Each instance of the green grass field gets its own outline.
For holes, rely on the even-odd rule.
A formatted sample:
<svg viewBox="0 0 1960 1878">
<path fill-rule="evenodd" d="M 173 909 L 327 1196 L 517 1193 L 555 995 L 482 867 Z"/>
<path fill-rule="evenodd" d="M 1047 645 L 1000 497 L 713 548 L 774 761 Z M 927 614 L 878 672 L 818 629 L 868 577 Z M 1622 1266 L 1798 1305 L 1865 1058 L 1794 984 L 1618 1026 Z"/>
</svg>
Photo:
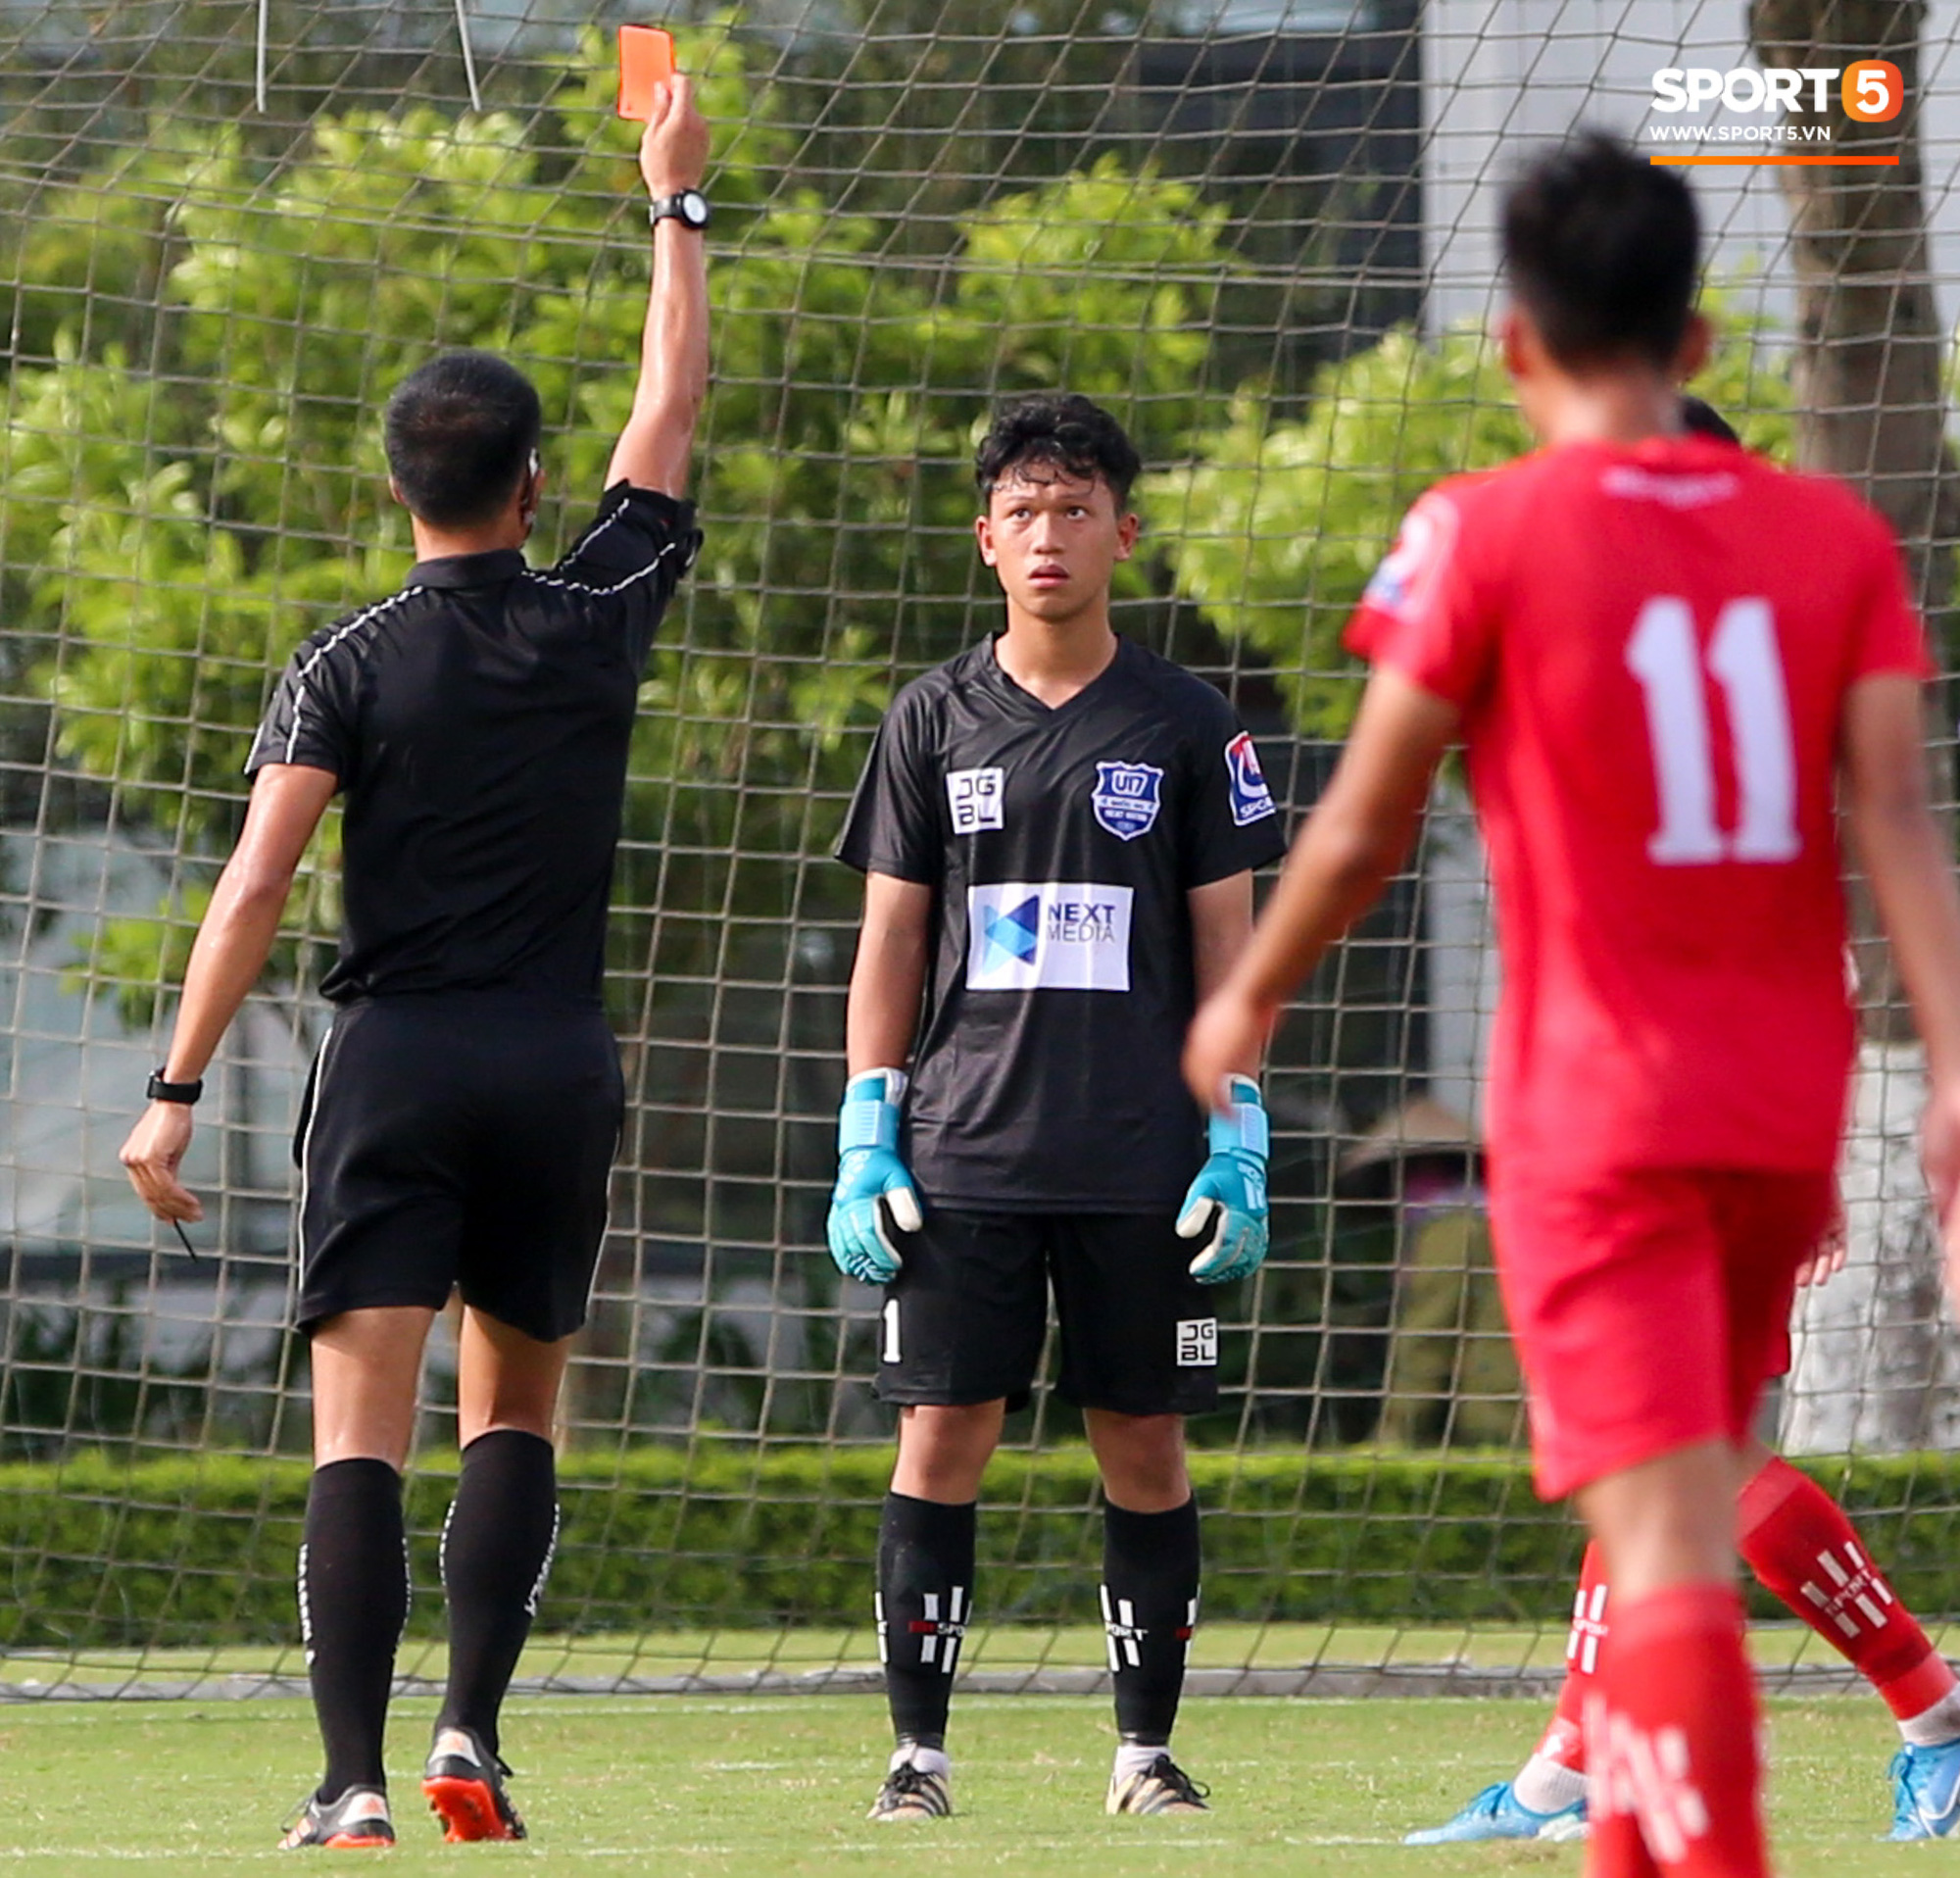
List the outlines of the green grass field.
<svg viewBox="0 0 1960 1878">
<path fill-rule="evenodd" d="M 571 1874 L 852 1874 L 943 1878 L 1009 1870 L 1035 1878 L 1220 1874 L 1222 1878 L 1579 1872 L 1577 1847 L 1401 1848 L 1401 1832 L 1443 1818 L 1480 1785 L 1508 1771 L 1531 1741 L 1541 1705 L 1510 1701 L 1190 1700 L 1179 1732 L 1179 1754 L 1212 1786 L 1214 1812 L 1200 1819 L 1109 1820 L 1100 1810 L 1110 1742 L 1107 1704 L 1091 1698 L 967 1697 L 956 1710 L 957 1818 L 910 1828 L 872 1827 L 862 1816 L 883 1766 L 883 1704 L 865 1697 L 690 1698 L 515 1700 L 507 1714 L 505 1751 L 522 1773 L 513 1789 L 533 1832 L 522 1846 L 444 1847 L 421 1806 L 414 1776 L 433 1708 L 425 1699 L 399 1703 L 391 1742 L 401 1845 L 382 1867 L 395 1874 L 520 1869 Z M 318 1770 L 311 1713 L 302 1702 L 13 1704 L 0 1710 L 0 1863 L 10 1870 L 103 1874 L 146 1862 L 221 1876 L 285 1862 L 273 1849 L 279 1825 Z M 1885 1765 L 1896 1738 L 1874 1700 L 1835 1697 L 1771 1704 L 1772 1809 L 1784 1878 L 1846 1878 L 1923 1870 L 1912 1862 L 1949 1850 L 1875 1844 L 1890 1818 Z M 342 1868 L 355 1854 L 317 1854 Z"/>
</svg>

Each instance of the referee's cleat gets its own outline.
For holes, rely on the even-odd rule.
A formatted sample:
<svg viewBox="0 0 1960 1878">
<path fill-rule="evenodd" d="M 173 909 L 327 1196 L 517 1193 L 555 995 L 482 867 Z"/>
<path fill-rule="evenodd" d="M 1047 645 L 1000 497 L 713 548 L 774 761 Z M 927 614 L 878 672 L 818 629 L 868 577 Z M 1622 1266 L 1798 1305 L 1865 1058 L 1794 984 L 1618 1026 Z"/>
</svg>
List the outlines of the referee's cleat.
<svg viewBox="0 0 1960 1878">
<path fill-rule="evenodd" d="M 903 1823 L 946 1816 L 952 1813 L 949 1775 L 930 1771 L 906 1759 L 889 1770 L 867 1818 L 880 1823 Z"/>
<path fill-rule="evenodd" d="M 471 1730 L 445 1726 L 438 1731 L 422 1777 L 421 1790 L 443 1824 L 445 1842 L 513 1841 L 526 1838 L 524 1824 L 503 1789 L 503 1779 L 512 1771 Z"/>
<path fill-rule="evenodd" d="M 1416 1831 L 1406 1835 L 1403 1844 L 1417 1846 L 1494 1840 L 1525 1840 L 1567 1841 L 1585 1838 L 1588 1831 L 1587 1802 L 1583 1797 L 1564 1807 L 1548 1812 L 1534 1811 L 1517 1801 L 1510 1782 L 1499 1782 L 1481 1791 L 1460 1811 L 1439 1827 Z"/>
<path fill-rule="evenodd" d="M 280 1840 L 279 1849 L 380 1850 L 394 1846 L 395 1840 L 386 1795 L 372 1789 L 349 1788 L 331 1803 L 322 1803 L 317 1794 L 309 1798 Z"/>
<path fill-rule="evenodd" d="M 1894 1784 L 1895 1813 L 1892 1827 L 1887 1837 L 1891 1841 L 1920 1841 L 1951 1835 L 1960 1823 L 1960 1741 L 1934 1746 L 1903 1746 L 1887 1768 Z"/>
<path fill-rule="evenodd" d="M 1195 1781 L 1166 1753 L 1158 1754 L 1147 1768 L 1122 1778 L 1112 1777 L 1105 1802 L 1107 1814 L 1156 1814 L 1209 1811 L 1206 1802 L 1210 1790 Z"/>
</svg>

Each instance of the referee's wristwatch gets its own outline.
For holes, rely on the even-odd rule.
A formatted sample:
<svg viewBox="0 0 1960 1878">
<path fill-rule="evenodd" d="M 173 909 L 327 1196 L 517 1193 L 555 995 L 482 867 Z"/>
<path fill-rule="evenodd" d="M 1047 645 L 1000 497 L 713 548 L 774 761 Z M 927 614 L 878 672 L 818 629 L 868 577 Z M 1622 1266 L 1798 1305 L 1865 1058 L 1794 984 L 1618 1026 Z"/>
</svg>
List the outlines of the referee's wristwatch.
<svg viewBox="0 0 1960 1878">
<path fill-rule="evenodd" d="M 651 201 L 649 212 L 650 226 L 657 227 L 662 221 L 670 218 L 677 221 L 687 229 L 698 231 L 707 229 L 710 220 L 710 204 L 699 190 L 688 189 Z"/>
<path fill-rule="evenodd" d="M 146 1099 L 193 1107 L 201 1097 L 204 1087 L 202 1078 L 184 1082 L 172 1082 L 168 1079 L 162 1067 L 150 1075 L 146 1091 Z"/>
</svg>

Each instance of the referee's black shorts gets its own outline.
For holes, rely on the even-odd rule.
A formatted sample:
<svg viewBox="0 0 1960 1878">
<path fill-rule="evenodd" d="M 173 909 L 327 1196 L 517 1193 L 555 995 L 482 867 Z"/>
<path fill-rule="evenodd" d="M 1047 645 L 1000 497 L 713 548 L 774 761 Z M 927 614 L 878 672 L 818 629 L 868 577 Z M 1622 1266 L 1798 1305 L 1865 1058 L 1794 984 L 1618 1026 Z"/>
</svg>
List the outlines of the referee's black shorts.
<svg viewBox="0 0 1960 1878">
<path fill-rule="evenodd" d="M 1061 1347 L 1057 1393 L 1078 1407 L 1133 1415 L 1199 1413 L 1216 1405 L 1218 1337 L 1215 1297 L 1187 1270 L 1200 1246 L 1175 1235 L 1175 1214 L 1041 1214 L 955 1210 L 928 1204 L 921 1231 L 897 1238 L 903 1268 L 887 1289 L 878 1329 L 879 1364 L 874 1388 L 880 1399 L 900 1405 L 966 1406 L 1004 1399 L 1011 1409 L 1027 1403 L 1040 1365 L 1053 1285 Z"/>
<path fill-rule="evenodd" d="M 487 991 L 386 997 L 338 1009 L 316 1061 L 295 1145 L 301 1173 L 299 1324 L 306 1329 L 349 1310 L 390 1306 L 443 1307 L 455 1287 L 467 1305 L 541 1341 L 556 1341 L 581 1326 L 606 1225 L 609 1178 L 623 1114 L 623 1086 L 615 1044 L 601 1010 Z"/>
</svg>

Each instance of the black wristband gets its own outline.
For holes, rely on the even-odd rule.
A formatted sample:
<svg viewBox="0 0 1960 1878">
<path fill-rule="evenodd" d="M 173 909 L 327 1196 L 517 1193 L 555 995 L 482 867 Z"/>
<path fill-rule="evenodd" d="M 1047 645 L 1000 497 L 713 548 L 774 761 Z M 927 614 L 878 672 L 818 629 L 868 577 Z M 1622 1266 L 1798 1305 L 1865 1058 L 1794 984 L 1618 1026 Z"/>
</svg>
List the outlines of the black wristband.
<svg viewBox="0 0 1960 1878">
<path fill-rule="evenodd" d="M 146 1092 L 147 1099 L 194 1107 L 203 1093 L 203 1079 L 184 1082 L 172 1082 L 167 1080 L 163 1070 L 159 1069 L 150 1076 Z"/>
</svg>

